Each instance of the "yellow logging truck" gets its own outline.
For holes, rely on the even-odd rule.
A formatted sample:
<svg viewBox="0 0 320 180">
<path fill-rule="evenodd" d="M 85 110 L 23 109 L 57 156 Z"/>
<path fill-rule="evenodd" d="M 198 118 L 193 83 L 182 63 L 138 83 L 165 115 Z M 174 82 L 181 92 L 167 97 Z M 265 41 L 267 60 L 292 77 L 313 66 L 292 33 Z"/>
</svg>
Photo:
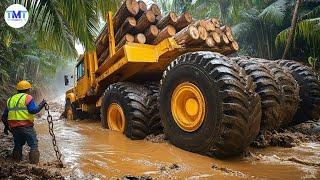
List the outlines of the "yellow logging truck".
<svg viewBox="0 0 320 180">
<path fill-rule="evenodd" d="M 148 10 L 144 1 L 125 0 L 113 18 L 109 12 L 107 24 L 96 40 L 96 52 L 86 52 L 77 62 L 75 74 L 76 79 L 74 87 L 67 91 L 65 112 L 69 120 L 80 118 L 85 114 L 100 114 L 102 127 L 121 132 L 131 139 L 142 139 L 151 134 L 157 134 L 163 131 L 168 140 L 176 146 L 186 150 L 212 156 L 228 156 L 238 154 L 246 148 L 259 133 L 261 122 L 261 130 L 274 130 L 311 119 L 319 119 L 320 113 L 320 84 L 313 70 L 297 62 L 285 60 L 274 62 L 264 60 L 240 58 L 231 59 L 225 56 L 238 50 L 238 44 L 235 42 L 230 27 L 222 26 L 220 22 L 214 18 L 194 21 L 188 13 L 183 13 L 177 18 L 175 13 L 171 12 L 163 17 L 157 5 L 152 5 Z M 66 85 L 68 80 L 66 76 Z"/>
</svg>

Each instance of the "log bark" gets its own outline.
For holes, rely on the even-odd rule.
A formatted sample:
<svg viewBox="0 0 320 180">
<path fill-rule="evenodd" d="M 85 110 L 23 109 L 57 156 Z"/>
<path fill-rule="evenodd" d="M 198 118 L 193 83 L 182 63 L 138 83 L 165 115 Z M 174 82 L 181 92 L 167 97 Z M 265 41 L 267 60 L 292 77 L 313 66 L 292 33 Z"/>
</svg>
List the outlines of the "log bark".
<svg viewBox="0 0 320 180">
<path fill-rule="evenodd" d="M 180 15 L 178 19 L 175 27 L 177 31 L 179 31 L 191 24 L 193 20 L 191 15 L 189 14 L 191 13 L 185 12 L 184 13 Z"/>
<path fill-rule="evenodd" d="M 157 24 L 157 26 L 159 29 L 163 29 L 167 26 L 170 25 L 175 26 L 177 22 L 178 19 L 176 14 L 173 12 L 169 12 L 166 16 L 161 19 Z"/>
<path fill-rule="evenodd" d="M 105 49 L 101 55 L 98 60 L 98 64 L 100 65 L 106 60 L 109 55 L 109 50 L 107 49 L 109 48 Z"/>
<path fill-rule="evenodd" d="M 169 25 L 166 27 L 162 30 L 161 30 L 159 34 L 152 43 L 153 44 L 157 44 L 164 40 L 164 39 L 174 36 L 176 34 L 176 30 L 175 29 L 172 25 Z"/>
<path fill-rule="evenodd" d="M 146 38 L 144 34 L 140 33 L 136 35 L 135 34 L 134 41 L 136 43 L 145 44 L 146 42 Z"/>
<path fill-rule="evenodd" d="M 157 17 L 156 15 L 156 21 L 155 19 L 154 25 L 155 25 L 164 17 L 162 15 L 158 15 Z"/>
<path fill-rule="evenodd" d="M 210 48 L 215 46 L 215 42 L 211 36 L 208 36 L 205 42 L 205 46 L 207 47 L 211 47 Z"/>
<path fill-rule="evenodd" d="M 159 16 L 161 16 L 161 14 L 162 16 L 161 11 L 158 5 L 156 4 L 152 4 L 149 8 L 148 10 L 152 11 L 156 17 Z"/>
<path fill-rule="evenodd" d="M 139 8 L 139 12 L 138 13 L 135 17 L 137 19 L 139 19 L 142 15 L 143 13 L 147 11 L 147 6 L 145 2 L 143 1 L 138 1 Z"/>
<path fill-rule="evenodd" d="M 137 15 L 139 11 L 139 5 L 136 0 L 125 0 L 116 13 L 113 18 L 114 28 L 115 30 L 119 29 L 126 19 L 127 17 L 131 16 L 133 17 Z"/>
<path fill-rule="evenodd" d="M 130 34 L 126 34 L 117 45 L 116 47 L 116 51 L 117 51 L 128 42 L 134 42 L 134 38 L 135 39 L 133 35 Z"/>
<path fill-rule="evenodd" d="M 136 33 L 140 33 L 145 31 L 149 26 L 155 22 L 155 16 L 153 12 L 151 11 L 147 11 L 144 13 L 143 14 L 138 21 L 135 29 Z"/>
<path fill-rule="evenodd" d="M 122 25 L 115 36 L 116 45 L 118 43 L 125 34 L 131 31 L 136 27 L 137 23 L 135 19 L 135 18 L 132 17 L 128 17 L 124 23 Z"/>
<path fill-rule="evenodd" d="M 158 35 L 159 33 L 159 28 L 158 30 L 157 26 L 153 25 L 151 25 L 147 30 L 145 33 L 146 39 L 147 39 L 147 43 L 149 43 L 153 42 Z"/>
<path fill-rule="evenodd" d="M 197 40 L 199 37 L 199 33 L 197 27 L 193 25 L 189 25 L 189 26 L 183 29 L 174 36 L 175 41 L 180 45 L 188 45 L 193 41 Z"/>
</svg>

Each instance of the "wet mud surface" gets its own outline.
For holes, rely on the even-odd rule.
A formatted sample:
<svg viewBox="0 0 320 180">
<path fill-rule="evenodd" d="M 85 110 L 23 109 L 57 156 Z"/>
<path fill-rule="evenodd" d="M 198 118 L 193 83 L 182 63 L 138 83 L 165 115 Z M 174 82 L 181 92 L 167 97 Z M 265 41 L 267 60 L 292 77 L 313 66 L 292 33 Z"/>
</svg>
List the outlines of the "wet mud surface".
<svg viewBox="0 0 320 180">
<path fill-rule="evenodd" d="M 59 147 L 63 155 L 63 160 L 66 167 L 61 169 L 55 167 L 55 158 L 46 121 L 45 114 L 38 118 L 35 127 L 38 133 L 39 145 L 41 156 L 39 166 L 30 166 L 27 161 L 17 164 L 9 160 L 12 146 L 12 140 L 10 136 L 4 136 L 0 131 L 0 179 L 15 179 L 19 178 L 26 179 L 57 179 L 61 178 L 74 179 L 197 179 L 222 178 L 226 179 L 243 178 L 278 178 L 287 179 L 314 178 L 320 178 L 320 148 L 318 127 L 319 123 L 315 122 L 310 122 L 278 132 L 269 132 L 265 134 L 265 144 L 259 148 L 251 147 L 240 157 L 221 160 L 208 157 L 185 151 L 170 145 L 163 135 L 149 136 L 146 140 L 136 141 L 129 140 L 121 134 L 101 128 L 100 122 L 91 120 L 84 120 L 72 122 L 68 122 L 60 118 L 63 107 L 59 102 L 51 103 L 51 113 L 54 118 L 54 128 Z M 285 147 L 276 147 L 280 145 Z"/>
</svg>

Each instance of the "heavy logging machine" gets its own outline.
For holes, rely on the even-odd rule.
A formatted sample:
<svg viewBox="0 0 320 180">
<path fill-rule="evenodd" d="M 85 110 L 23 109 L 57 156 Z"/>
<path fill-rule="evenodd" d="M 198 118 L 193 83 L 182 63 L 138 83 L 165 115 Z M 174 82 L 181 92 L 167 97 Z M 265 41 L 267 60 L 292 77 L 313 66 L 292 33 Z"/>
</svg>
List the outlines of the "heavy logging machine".
<svg viewBox="0 0 320 180">
<path fill-rule="evenodd" d="M 131 139 L 142 139 L 151 134 L 156 134 L 163 131 L 171 143 L 183 149 L 207 155 L 228 156 L 237 154 L 247 147 L 258 134 L 262 115 L 260 98 L 252 79 L 237 63 L 224 56 L 236 52 L 239 48 L 232 35 L 231 28 L 222 25 L 220 21 L 213 18 L 201 20 L 193 20 L 189 13 L 185 12 L 178 17 L 173 11 L 163 16 L 155 3 L 149 9 L 143 1 L 126 0 L 113 17 L 111 13 L 108 14 L 107 24 L 99 35 L 96 41 L 96 51 L 87 52 L 79 58 L 76 66 L 74 87 L 66 92 L 66 113 L 68 119 L 80 119 L 83 113 L 95 114 L 100 113 L 102 127 L 121 132 Z"/>
</svg>

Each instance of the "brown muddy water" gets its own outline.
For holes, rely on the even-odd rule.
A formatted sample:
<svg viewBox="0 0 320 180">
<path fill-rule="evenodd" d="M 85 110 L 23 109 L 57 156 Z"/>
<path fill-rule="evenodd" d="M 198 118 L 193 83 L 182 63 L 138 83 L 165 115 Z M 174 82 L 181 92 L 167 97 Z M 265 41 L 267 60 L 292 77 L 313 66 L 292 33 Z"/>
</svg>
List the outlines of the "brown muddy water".
<svg viewBox="0 0 320 180">
<path fill-rule="evenodd" d="M 51 112 L 54 117 L 54 124 L 55 132 L 59 146 L 63 155 L 63 160 L 66 166 L 62 173 L 68 176 L 72 174 L 71 178 L 106 179 L 113 179 L 129 175 L 141 176 L 145 175 L 160 179 L 210 179 L 217 178 L 222 179 L 245 178 L 291 179 L 312 178 L 320 178 L 320 167 L 289 161 L 292 157 L 301 160 L 318 164 L 320 163 L 320 143 L 307 143 L 291 148 L 283 148 L 273 147 L 262 149 L 249 149 L 251 156 L 245 158 L 241 157 L 225 160 L 220 160 L 188 152 L 175 147 L 166 142 L 154 143 L 146 140 L 136 141 L 130 140 L 120 133 L 102 129 L 98 121 L 88 120 L 73 122 L 67 122 L 59 118 L 60 113 L 56 112 Z M 41 162 L 48 162 L 56 160 L 54 154 L 51 143 L 51 139 L 48 133 L 47 123 L 44 116 L 37 121 L 36 126 L 41 154 Z"/>
</svg>

